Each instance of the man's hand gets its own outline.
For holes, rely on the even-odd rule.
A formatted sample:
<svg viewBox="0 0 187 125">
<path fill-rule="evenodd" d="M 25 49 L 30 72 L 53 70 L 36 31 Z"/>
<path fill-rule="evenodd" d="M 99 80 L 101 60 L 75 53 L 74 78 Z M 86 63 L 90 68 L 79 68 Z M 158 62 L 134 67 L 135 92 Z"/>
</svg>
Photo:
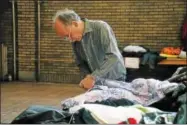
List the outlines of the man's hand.
<svg viewBox="0 0 187 125">
<path fill-rule="evenodd" d="M 87 75 L 83 80 L 82 79 L 79 85 L 79 86 L 83 88 L 88 89 L 92 88 L 94 86 L 95 80 L 93 76 L 89 75 Z"/>
</svg>

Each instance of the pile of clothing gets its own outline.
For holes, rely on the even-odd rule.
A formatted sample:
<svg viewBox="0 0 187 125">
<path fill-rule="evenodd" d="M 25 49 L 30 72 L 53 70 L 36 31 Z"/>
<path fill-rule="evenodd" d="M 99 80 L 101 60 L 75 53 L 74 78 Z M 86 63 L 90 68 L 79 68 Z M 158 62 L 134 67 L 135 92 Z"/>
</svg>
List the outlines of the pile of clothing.
<svg viewBox="0 0 187 125">
<path fill-rule="evenodd" d="M 167 79 L 168 81 L 172 82 L 185 83 L 183 84 L 187 85 L 187 67 L 178 67 L 177 69 L 169 79 Z"/>
<path fill-rule="evenodd" d="M 131 82 L 127 82 L 111 80 L 102 78 L 96 77 L 96 81 L 94 87 L 90 90 L 89 90 L 85 93 L 79 95 L 62 101 L 62 108 L 65 109 L 69 109 L 72 107 L 86 103 L 92 102 L 101 101 L 111 98 L 116 99 L 128 99 L 133 102 L 135 102 L 142 105 L 148 106 L 160 100 L 165 97 L 166 93 L 169 93 L 175 90 L 180 86 L 183 86 L 183 84 L 171 83 L 167 81 L 161 81 L 153 79 L 146 79 L 140 78 L 136 79 Z"/>
<path fill-rule="evenodd" d="M 185 48 L 177 47 L 166 47 L 162 49 L 160 53 L 160 56 L 164 57 L 168 57 L 173 58 L 171 57 L 180 58 L 186 58 L 186 51 L 182 50 Z"/>
<path fill-rule="evenodd" d="M 128 82 L 118 81 L 100 78 L 96 76 L 96 81 L 94 87 L 89 90 L 85 93 L 66 99 L 61 102 L 62 107 L 59 109 L 53 107 L 45 106 L 32 106 L 27 109 L 14 119 L 11 123 L 20 124 L 18 123 L 28 124 L 26 123 L 34 124 L 38 124 L 42 123 L 53 124 L 57 123 L 60 124 L 108 124 L 177 124 L 186 124 L 187 122 L 186 116 L 187 96 L 187 92 L 186 85 L 182 82 L 178 83 L 170 82 L 177 79 L 170 79 L 182 72 L 186 72 L 186 69 L 180 67 L 173 75 L 169 80 L 161 81 L 154 79 L 145 79 L 141 78 L 133 80 L 132 82 Z"/>
<path fill-rule="evenodd" d="M 160 56 L 158 52 L 154 51 L 151 51 L 151 50 L 143 46 L 127 45 L 129 46 L 124 47 L 123 51 L 122 53 L 123 57 L 135 57 L 140 58 L 141 62 L 140 60 L 140 65 L 143 66 L 148 65 L 150 69 L 155 69 L 155 66 L 156 68 L 158 62 L 162 61 L 162 60 L 167 58 L 165 57 Z"/>
</svg>

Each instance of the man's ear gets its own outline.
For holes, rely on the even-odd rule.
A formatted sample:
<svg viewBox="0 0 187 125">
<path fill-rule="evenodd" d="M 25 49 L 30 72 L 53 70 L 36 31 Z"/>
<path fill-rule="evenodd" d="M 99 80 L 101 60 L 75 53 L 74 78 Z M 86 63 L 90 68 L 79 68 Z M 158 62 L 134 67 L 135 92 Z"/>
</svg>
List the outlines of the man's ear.
<svg viewBox="0 0 187 125">
<path fill-rule="evenodd" d="M 73 26 L 78 27 L 78 22 L 76 21 L 72 21 L 72 25 L 75 25 Z"/>
</svg>

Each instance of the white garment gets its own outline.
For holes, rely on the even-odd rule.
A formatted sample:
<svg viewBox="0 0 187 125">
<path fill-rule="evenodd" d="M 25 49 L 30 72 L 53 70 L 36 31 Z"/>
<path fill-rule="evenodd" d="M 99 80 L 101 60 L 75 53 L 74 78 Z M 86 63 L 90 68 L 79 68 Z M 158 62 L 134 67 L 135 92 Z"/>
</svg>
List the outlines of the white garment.
<svg viewBox="0 0 187 125">
<path fill-rule="evenodd" d="M 181 51 L 179 55 L 179 58 L 186 58 L 186 52 L 185 51 Z"/>
<path fill-rule="evenodd" d="M 83 107 L 89 111 L 90 111 L 92 117 L 100 124 L 117 124 L 123 121 L 125 121 L 129 118 L 135 118 L 138 123 L 139 123 L 142 117 L 143 113 L 142 111 L 133 107 L 121 107 L 123 106 L 115 107 L 109 106 L 97 104 L 84 104 Z"/>
<path fill-rule="evenodd" d="M 92 117 L 100 124 L 117 124 L 123 121 L 127 121 L 128 118 L 133 118 L 139 123 L 142 118 L 142 117 L 145 113 L 156 112 L 163 112 L 160 110 L 155 108 L 149 107 L 144 107 L 140 105 L 127 106 L 123 106 L 115 107 L 99 104 L 84 104 L 82 105 L 81 105 L 70 108 L 70 112 L 73 113 L 77 112 L 79 109 L 84 108 L 89 111 Z"/>
<path fill-rule="evenodd" d="M 147 50 L 140 46 L 136 46 L 131 45 L 127 46 L 122 50 L 125 52 L 147 52 Z"/>
</svg>

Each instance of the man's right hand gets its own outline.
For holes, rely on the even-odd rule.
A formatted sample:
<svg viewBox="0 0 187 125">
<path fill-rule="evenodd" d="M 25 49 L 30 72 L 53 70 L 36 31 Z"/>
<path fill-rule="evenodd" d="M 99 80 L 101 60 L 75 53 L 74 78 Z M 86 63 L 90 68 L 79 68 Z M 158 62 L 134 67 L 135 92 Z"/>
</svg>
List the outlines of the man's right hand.
<svg viewBox="0 0 187 125">
<path fill-rule="evenodd" d="M 93 87 L 95 82 L 94 78 L 90 75 L 88 75 L 82 80 L 81 81 L 79 85 L 81 87 L 87 89 L 89 89 Z"/>
</svg>

